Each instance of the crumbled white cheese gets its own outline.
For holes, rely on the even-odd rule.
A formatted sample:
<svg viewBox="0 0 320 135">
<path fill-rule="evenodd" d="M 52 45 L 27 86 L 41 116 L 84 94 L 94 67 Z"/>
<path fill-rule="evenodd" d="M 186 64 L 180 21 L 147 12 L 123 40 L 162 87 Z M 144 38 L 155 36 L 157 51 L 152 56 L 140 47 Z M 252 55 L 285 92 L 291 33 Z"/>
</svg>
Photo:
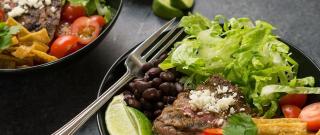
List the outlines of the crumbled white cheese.
<svg viewBox="0 0 320 135">
<path fill-rule="evenodd" d="M 234 114 L 235 112 L 235 110 L 232 106 L 230 109 L 230 114 Z"/>
<path fill-rule="evenodd" d="M 50 9 L 53 13 L 54 12 L 57 10 L 55 7 L 51 7 Z"/>
<path fill-rule="evenodd" d="M 11 9 L 11 6 L 10 5 L 6 3 L 5 5 L 4 3 L 4 8 L 7 9 Z"/>
<path fill-rule="evenodd" d="M 17 6 L 10 11 L 8 13 L 9 16 L 14 17 L 21 16 L 23 14 L 28 12 L 30 8 L 41 9 L 45 7 L 46 4 L 47 6 L 51 5 L 52 1 L 50 0 L 13 0 L 14 3 L 17 3 Z M 9 3 L 11 1 L 9 0 L 5 0 L 4 3 L 5 4 Z"/>
<path fill-rule="evenodd" d="M 218 94 L 220 94 L 228 92 L 229 89 L 228 86 L 222 86 L 221 88 L 220 84 L 217 88 Z"/>
<path fill-rule="evenodd" d="M 45 0 L 45 4 L 47 5 L 51 5 L 51 0 Z"/>
<path fill-rule="evenodd" d="M 201 110 L 207 112 L 207 111 L 212 112 L 216 112 L 218 113 L 225 110 L 228 110 L 230 106 L 235 104 L 235 98 L 237 94 L 233 94 L 229 96 L 222 97 L 221 99 L 216 98 L 216 95 L 219 94 L 219 89 L 217 92 L 213 92 L 209 90 L 205 89 L 207 90 L 198 90 L 200 91 L 195 90 L 191 90 L 189 96 L 190 100 L 189 102 L 191 106 L 191 109 L 196 110 Z M 220 92 L 224 91 L 222 86 L 222 88 Z M 227 86 L 226 88 L 228 88 Z"/>
<path fill-rule="evenodd" d="M 8 16 L 15 17 L 19 16 L 25 13 L 27 11 L 20 6 L 18 6 L 14 8 L 9 12 L 8 11 Z"/>
<path fill-rule="evenodd" d="M 240 108 L 239 111 L 245 111 L 245 108 Z"/>
</svg>

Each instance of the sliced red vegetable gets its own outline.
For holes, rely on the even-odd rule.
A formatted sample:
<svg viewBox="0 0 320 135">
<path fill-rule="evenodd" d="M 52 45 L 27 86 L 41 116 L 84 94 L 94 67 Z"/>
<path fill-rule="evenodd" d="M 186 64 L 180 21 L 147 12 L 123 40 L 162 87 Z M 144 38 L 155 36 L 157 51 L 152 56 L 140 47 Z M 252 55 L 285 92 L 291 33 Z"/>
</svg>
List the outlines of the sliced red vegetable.
<svg viewBox="0 0 320 135">
<path fill-rule="evenodd" d="M 88 17 L 80 17 L 73 22 L 71 26 L 71 32 L 76 35 L 79 39 L 79 43 L 86 45 L 87 44 L 91 42 L 97 38 L 100 33 L 101 29 L 100 25 L 96 22 L 95 21 L 91 21 Z"/>
<path fill-rule="evenodd" d="M 55 40 L 51 46 L 50 51 L 50 55 L 52 55 L 58 58 L 61 58 L 69 54 L 74 50 L 75 50 L 75 52 L 78 45 L 78 38 L 76 36 L 66 35 L 68 36 L 63 36 L 59 37 Z"/>
<path fill-rule="evenodd" d="M 56 37 L 58 37 L 68 35 L 72 35 L 71 28 L 71 27 L 70 23 L 66 22 L 62 22 L 64 23 L 61 23 L 58 27 L 56 31 Z"/>
<path fill-rule="evenodd" d="M 281 96 L 280 103 L 279 101 L 280 106 L 287 105 L 294 105 L 300 108 L 302 108 L 305 104 L 307 99 L 307 95 L 305 94 L 288 94 L 286 95 L 282 97 Z"/>
<path fill-rule="evenodd" d="M 318 131 L 320 128 L 320 102 L 316 102 L 318 103 L 314 103 L 307 106 L 303 108 L 299 116 L 299 117 L 302 121 L 307 122 L 307 126 L 309 131 Z"/>
<path fill-rule="evenodd" d="M 223 130 L 220 128 L 208 128 L 210 129 L 205 129 L 202 134 L 205 135 L 223 135 Z"/>
<path fill-rule="evenodd" d="M 0 9 L 0 22 L 3 21 L 4 21 L 5 15 L 5 13 L 3 9 L 1 7 Z"/>
<path fill-rule="evenodd" d="M 293 105 L 284 105 L 280 108 L 282 108 L 282 111 L 286 119 L 287 118 L 298 118 L 301 111 L 302 110 L 298 107 Z"/>
<path fill-rule="evenodd" d="M 106 22 L 103 16 L 97 15 L 92 16 L 90 17 L 91 21 L 97 22 L 100 26 L 101 27 L 103 27 L 106 23 Z"/>
<path fill-rule="evenodd" d="M 68 3 L 69 4 L 67 4 L 63 7 L 62 14 L 62 18 L 63 20 L 71 23 L 78 18 L 84 16 L 86 16 L 86 10 L 84 6 L 78 5 L 72 5 Z"/>
</svg>

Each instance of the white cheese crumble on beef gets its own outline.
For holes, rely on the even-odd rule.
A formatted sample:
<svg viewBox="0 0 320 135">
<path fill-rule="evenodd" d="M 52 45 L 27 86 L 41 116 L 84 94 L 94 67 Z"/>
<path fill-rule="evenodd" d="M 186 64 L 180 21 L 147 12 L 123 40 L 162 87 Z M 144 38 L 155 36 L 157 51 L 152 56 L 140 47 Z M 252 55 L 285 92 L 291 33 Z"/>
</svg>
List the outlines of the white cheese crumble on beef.
<svg viewBox="0 0 320 135">
<path fill-rule="evenodd" d="M 189 101 L 192 110 L 201 110 L 205 112 L 216 112 L 218 113 L 222 111 L 228 110 L 230 107 L 231 106 L 235 104 L 236 100 L 234 98 L 238 95 L 235 93 L 233 94 L 228 96 L 224 96 L 221 98 L 220 99 L 215 96 L 218 94 L 225 93 L 227 92 L 229 88 L 226 86 L 218 86 L 217 91 L 214 91 L 214 92 L 207 89 L 203 90 L 191 90 L 189 95 L 190 101 Z M 233 112 L 234 110 L 232 107 L 229 112 Z"/>
<path fill-rule="evenodd" d="M 18 0 L 13 0 L 13 2 L 17 4 L 14 8 L 10 9 L 12 10 L 8 12 L 8 16 L 15 17 L 17 17 L 23 15 L 23 14 L 28 12 L 29 8 L 31 8 L 40 9 L 45 7 L 45 5 L 49 6 L 49 4 L 50 6 L 52 1 L 50 0 L 20 0 L 16 1 Z M 10 1 L 5 0 L 4 2 L 5 6 L 7 3 L 8 5 Z"/>
</svg>

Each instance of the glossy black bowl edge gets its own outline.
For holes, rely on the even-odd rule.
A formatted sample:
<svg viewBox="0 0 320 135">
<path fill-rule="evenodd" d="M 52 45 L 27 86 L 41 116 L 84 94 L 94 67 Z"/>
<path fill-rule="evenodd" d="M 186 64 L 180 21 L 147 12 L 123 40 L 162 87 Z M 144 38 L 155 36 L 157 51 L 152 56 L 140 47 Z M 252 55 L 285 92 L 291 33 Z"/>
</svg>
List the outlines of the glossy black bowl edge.
<svg viewBox="0 0 320 135">
<path fill-rule="evenodd" d="M 35 66 L 25 68 L 13 69 L 0 69 L 0 74 L 12 74 L 29 73 L 45 71 L 60 67 L 66 64 L 71 62 L 71 60 L 74 60 L 85 55 L 84 54 L 89 51 L 96 47 L 106 36 L 110 31 L 117 20 L 121 12 L 123 4 L 123 0 L 112 0 L 116 2 L 110 2 L 110 4 L 112 4 L 111 8 L 114 8 L 114 6 L 117 6 L 117 8 L 112 20 L 111 21 L 107 27 L 103 29 L 103 30 L 101 33 L 95 40 L 84 47 L 83 47 L 77 51 L 67 56 L 52 62 L 42 64 Z"/>
<path fill-rule="evenodd" d="M 278 39 L 281 41 L 287 44 L 290 48 L 290 52 L 292 53 L 292 57 L 297 61 L 298 61 L 299 65 L 307 65 L 312 66 L 312 68 L 308 67 L 299 67 L 299 71 L 304 69 L 303 68 L 313 69 L 311 70 L 303 70 L 305 71 L 303 75 L 302 74 L 298 74 L 299 77 L 309 76 L 311 75 L 315 77 L 316 82 L 316 86 L 320 86 L 320 69 L 313 59 L 303 53 L 303 51 L 298 48 L 290 43 L 282 39 Z M 99 89 L 98 94 L 98 98 L 104 90 L 111 86 L 111 84 L 117 81 L 111 78 L 115 77 L 111 75 L 115 74 L 119 74 L 120 73 L 115 73 L 119 68 L 123 67 L 124 61 L 127 58 L 128 54 L 135 48 L 133 48 L 127 52 L 120 57 L 116 61 L 110 68 L 104 77 Z M 108 133 L 105 122 L 104 117 L 105 110 L 108 103 L 97 112 L 97 116 L 96 117 L 99 131 L 101 135 L 108 135 Z M 312 102 L 315 100 L 319 101 L 320 100 L 320 96 L 314 96 L 310 98 L 307 100 L 312 100 L 308 102 Z M 124 70 L 123 73 L 125 72 Z"/>
</svg>

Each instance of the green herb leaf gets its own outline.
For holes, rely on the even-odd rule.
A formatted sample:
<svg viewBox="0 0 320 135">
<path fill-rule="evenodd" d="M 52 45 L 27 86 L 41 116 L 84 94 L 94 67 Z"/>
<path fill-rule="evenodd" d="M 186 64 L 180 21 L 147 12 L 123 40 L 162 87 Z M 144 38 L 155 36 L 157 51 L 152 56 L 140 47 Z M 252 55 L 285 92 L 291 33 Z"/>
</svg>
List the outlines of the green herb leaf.
<svg viewBox="0 0 320 135">
<path fill-rule="evenodd" d="M 1 22 L 0 25 L 0 51 L 9 47 L 11 43 L 12 34 L 13 35 L 18 33 L 20 29 L 19 26 L 13 26 L 9 27 L 5 24 L 7 23 Z"/>
<path fill-rule="evenodd" d="M 241 113 L 239 114 L 235 114 L 229 117 L 227 123 L 224 127 L 223 130 L 223 134 L 226 135 L 257 135 L 258 130 L 255 123 L 253 122 L 252 118 L 248 115 Z"/>
<path fill-rule="evenodd" d="M 80 5 L 84 6 L 88 5 L 86 4 L 89 3 L 90 0 L 67 0 L 69 1 L 71 5 L 76 5 L 80 4 Z"/>
</svg>

